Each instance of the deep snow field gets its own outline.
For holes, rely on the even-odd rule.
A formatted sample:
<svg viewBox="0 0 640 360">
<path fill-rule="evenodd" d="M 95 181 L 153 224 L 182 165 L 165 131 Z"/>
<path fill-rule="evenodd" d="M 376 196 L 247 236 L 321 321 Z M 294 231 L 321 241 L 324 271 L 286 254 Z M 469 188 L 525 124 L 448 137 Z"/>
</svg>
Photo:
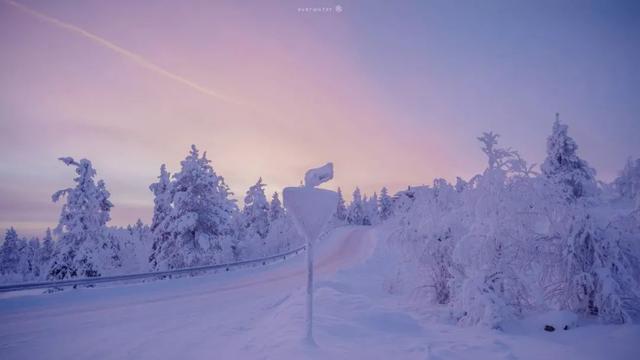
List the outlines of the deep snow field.
<svg viewBox="0 0 640 360">
<path fill-rule="evenodd" d="M 507 325 L 503 332 L 479 327 L 460 327 L 447 321 L 447 308 L 417 308 L 414 293 L 394 282 L 398 258 L 387 242 L 387 231 L 382 227 L 344 227 L 333 231 L 319 244 L 316 255 L 315 337 L 317 348 L 303 343 L 305 284 L 304 256 L 298 256 L 278 264 L 229 272 L 211 273 L 200 276 L 142 283 L 109 285 L 44 294 L 38 291 L 0 294 L 0 359 L 298 359 L 302 358 L 317 359 L 640 359 L 640 325 L 601 325 L 578 322 L 578 326 L 567 331 L 544 332 L 543 324 L 550 321 L 562 321 L 566 314 L 545 314 Z"/>
</svg>

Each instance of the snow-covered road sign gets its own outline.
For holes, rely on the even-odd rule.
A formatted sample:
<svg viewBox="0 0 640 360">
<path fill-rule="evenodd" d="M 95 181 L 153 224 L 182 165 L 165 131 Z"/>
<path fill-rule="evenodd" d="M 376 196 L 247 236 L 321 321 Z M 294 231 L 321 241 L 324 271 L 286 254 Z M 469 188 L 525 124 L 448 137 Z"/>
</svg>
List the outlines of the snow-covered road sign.
<svg viewBox="0 0 640 360">
<path fill-rule="evenodd" d="M 288 187 L 283 190 L 284 206 L 292 217 L 301 235 L 310 239 L 316 239 L 320 234 L 323 228 L 336 210 L 338 197 L 336 192 L 324 189 L 301 187 Z"/>
<path fill-rule="evenodd" d="M 307 245 L 307 268 L 308 272 L 307 281 L 306 338 L 309 343 L 314 344 L 312 332 L 313 304 L 313 244 L 335 211 L 338 203 L 338 196 L 336 192 L 324 189 L 317 189 L 316 186 L 333 178 L 333 166 L 331 162 L 319 168 L 309 170 L 305 175 L 305 186 L 297 187 L 288 187 L 283 190 L 284 206 L 291 216 L 298 231 L 305 238 Z"/>
</svg>

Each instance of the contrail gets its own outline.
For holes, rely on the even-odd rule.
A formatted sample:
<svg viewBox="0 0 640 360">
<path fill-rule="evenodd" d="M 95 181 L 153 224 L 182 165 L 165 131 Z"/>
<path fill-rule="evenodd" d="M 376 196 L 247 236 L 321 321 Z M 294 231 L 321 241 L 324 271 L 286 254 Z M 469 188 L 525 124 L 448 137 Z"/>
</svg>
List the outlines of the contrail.
<svg viewBox="0 0 640 360">
<path fill-rule="evenodd" d="M 135 62 L 139 65 L 158 74 L 187 86 L 201 93 L 232 104 L 241 105 L 248 105 L 248 104 L 228 96 L 221 94 L 165 69 L 147 60 L 142 56 L 119 46 L 110 41 L 74 25 L 57 19 L 32 9 L 24 5 L 11 0 L 2 0 L 7 4 L 26 12 L 35 17 L 63 29 L 69 30 L 105 47 Z"/>
</svg>

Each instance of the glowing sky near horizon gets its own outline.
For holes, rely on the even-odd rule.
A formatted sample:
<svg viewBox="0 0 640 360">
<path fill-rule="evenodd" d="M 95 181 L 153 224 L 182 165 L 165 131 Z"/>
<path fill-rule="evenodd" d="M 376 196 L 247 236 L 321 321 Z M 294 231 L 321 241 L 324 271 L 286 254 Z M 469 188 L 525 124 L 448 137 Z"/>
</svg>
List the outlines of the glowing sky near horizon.
<svg viewBox="0 0 640 360">
<path fill-rule="evenodd" d="M 112 224 L 121 225 L 151 218 L 152 197 L 147 186 L 155 180 L 162 162 L 175 172 L 192 143 L 207 151 L 213 165 L 239 197 L 262 175 L 270 193 L 298 183 L 307 168 L 334 161 L 336 178 L 326 186 L 350 193 L 357 184 L 369 194 L 385 185 L 395 192 L 409 185 L 428 184 L 435 178 L 469 177 L 481 171 L 486 163 L 475 139 L 482 131 L 492 130 L 501 134 L 501 144 L 516 148 L 530 162 L 541 163 L 555 111 L 560 113 L 580 147 L 579 154 L 598 170 L 599 178 L 611 181 L 628 156 L 640 157 L 640 45 L 640 3 L 632 1 L 407 1 L 374 3 L 370 1 L 237 2 L 203 1 L 0 1 L 0 229 L 13 225 L 22 233 L 36 233 L 56 223 L 60 205 L 50 203 L 52 192 L 71 185 L 73 171 L 55 159 L 63 155 L 91 159 L 113 196 Z M 334 7 L 340 3 L 343 12 L 300 12 L 299 7 Z"/>
</svg>

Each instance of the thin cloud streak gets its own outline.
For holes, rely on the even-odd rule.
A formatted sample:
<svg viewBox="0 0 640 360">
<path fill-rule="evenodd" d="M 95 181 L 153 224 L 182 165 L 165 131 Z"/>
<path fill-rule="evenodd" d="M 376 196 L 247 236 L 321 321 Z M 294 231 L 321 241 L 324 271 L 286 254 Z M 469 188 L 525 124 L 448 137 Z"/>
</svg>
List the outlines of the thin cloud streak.
<svg viewBox="0 0 640 360">
<path fill-rule="evenodd" d="M 161 67 L 144 58 L 143 56 L 121 47 L 108 40 L 72 24 L 57 19 L 45 14 L 32 9 L 22 4 L 9 0 L 2 0 L 7 4 L 23 11 L 39 19 L 63 29 L 68 30 L 82 36 L 119 54 L 133 61 L 139 65 L 158 74 L 175 81 L 203 94 L 234 105 L 249 106 L 249 104 L 205 87 Z"/>
</svg>

